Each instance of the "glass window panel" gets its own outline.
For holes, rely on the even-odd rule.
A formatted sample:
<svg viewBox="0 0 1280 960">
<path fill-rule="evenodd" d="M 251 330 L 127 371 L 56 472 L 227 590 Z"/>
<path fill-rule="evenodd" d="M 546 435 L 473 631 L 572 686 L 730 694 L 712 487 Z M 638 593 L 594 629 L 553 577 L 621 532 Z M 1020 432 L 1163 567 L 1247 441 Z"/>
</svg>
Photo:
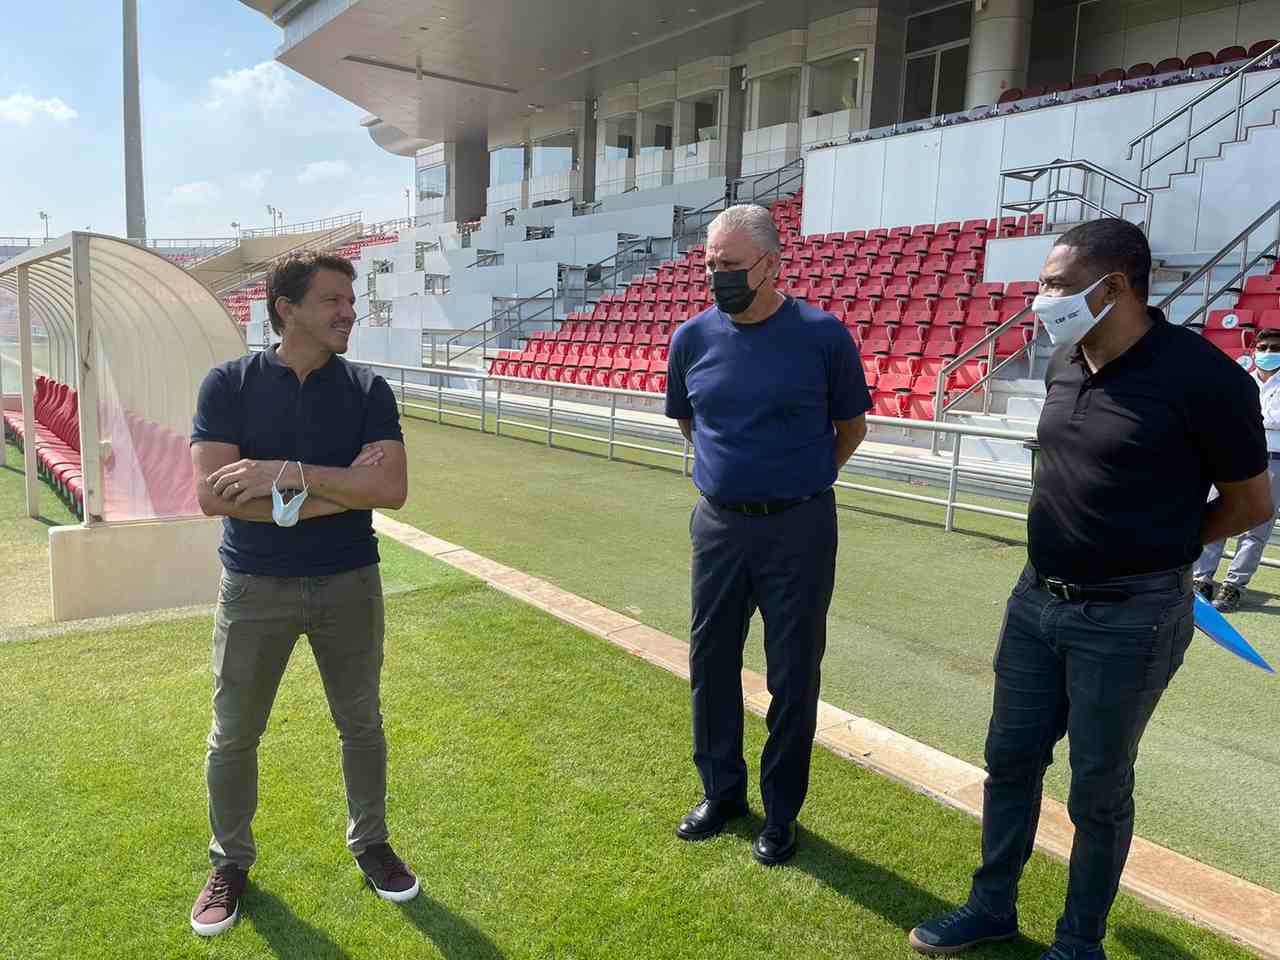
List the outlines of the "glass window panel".
<svg viewBox="0 0 1280 960">
<path fill-rule="evenodd" d="M 490 186 L 495 186 L 522 182 L 524 176 L 524 158 L 525 148 L 521 146 L 500 148 L 490 152 Z"/>
<path fill-rule="evenodd" d="M 799 71 L 786 71 L 752 81 L 757 85 L 758 107 L 756 129 L 765 128 L 780 124 L 799 122 L 799 108 L 800 78 Z"/>
<path fill-rule="evenodd" d="M 967 2 L 961 3 L 908 19 L 907 26 L 906 53 L 911 53 L 969 38 L 971 29 L 971 4 Z"/>
<path fill-rule="evenodd" d="M 422 168 L 417 171 L 418 200 L 439 199 L 446 197 L 448 184 L 448 169 L 447 164 L 440 164 L 429 167 Z"/>
<path fill-rule="evenodd" d="M 939 115 L 959 112 L 964 109 L 969 47 L 965 45 L 941 52 L 935 113 Z"/>
<path fill-rule="evenodd" d="M 577 137 L 576 133 L 566 133 L 535 142 L 532 154 L 532 177 L 541 177 L 561 175 L 571 172 L 576 164 L 576 155 Z"/>
<path fill-rule="evenodd" d="M 859 105 L 862 67 L 865 59 L 865 51 L 857 50 L 812 64 L 809 108 L 811 117 L 846 110 L 856 110 Z"/>
<path fill-rule="evenodd" d="M 908 122 L 932 116 L 933 93 L 936 58 L 936 53 L 908 60 L 905 71 L 902 122 Z"/>
</svg>

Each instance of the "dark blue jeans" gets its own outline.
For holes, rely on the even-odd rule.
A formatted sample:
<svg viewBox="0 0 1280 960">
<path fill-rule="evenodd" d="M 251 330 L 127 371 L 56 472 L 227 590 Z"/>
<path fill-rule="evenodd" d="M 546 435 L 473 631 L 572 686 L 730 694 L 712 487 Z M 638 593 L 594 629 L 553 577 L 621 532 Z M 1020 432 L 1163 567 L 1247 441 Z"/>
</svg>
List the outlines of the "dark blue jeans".
<svg viewBox="0 0 1280 960">
<path fill-rule="evenodd" d="M 1012 590 L 994 659 L 996 686 L 986 749 L 987 774 L 982 827 L 982 865 L 974 877 L 969 904 L 998 916 L 1014 915 L 1019 877 L 1032 852 L 1039 817 L 1043 778 L 1058 740 L 1068 735 L 1071 778 L 1067 808 L 1076 831 L 1071 854 L 1065 911 L 1058 922 L 1057 939 L 1081 947 L 1101 943 L 1131 842 L 1134 822 L 1133 777 L 1139 741 L 1165 688 L 1181 664 L 1194 631 L 1190 570 L 1111 580 L 1095 586 L 1131 592 L 1129 599 L 1068 601 L 1051 597 L 1028 566 Z"/>
<path fill-rule="evenodd" d="M 739 802 L 746 797 L 747 770 L 743 755 L 743 695 L 741 677 L 744 646 L 752 616 L 758 607 L 764 622 L 767 687 L 773 698 L 766 717 L 768 736 L 761 760 L 761 790 L 767 823 L 781 825 L 795 821 L 806 795 L 819 697 L 820 665 L 826 646 L 826 617 L 833 590 L 837 537 L 835 494 L 831 490 L 777 515 L 749 516 L 719 508 L 704 498 L 697 502 L 690 523 L 692 546 L 692 622 L 690 656 L 694 758 L 707 798 L 717 802 Z"/>
</svg>

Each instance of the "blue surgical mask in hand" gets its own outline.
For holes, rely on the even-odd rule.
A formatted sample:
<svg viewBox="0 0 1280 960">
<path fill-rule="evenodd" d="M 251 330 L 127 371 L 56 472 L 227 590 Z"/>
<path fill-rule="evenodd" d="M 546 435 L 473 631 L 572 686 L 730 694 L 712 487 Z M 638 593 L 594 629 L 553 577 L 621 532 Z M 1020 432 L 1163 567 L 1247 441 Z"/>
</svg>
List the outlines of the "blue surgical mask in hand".
<svg viewBox="0 0 1280 960">
<path fill-rule="evenodd" d="M 287 467 L 287 460 L 272 485 L 272 497 L 273 503 L 272 516 L 276 525 L 282 527 L 292 527 L 298 522 L 301 509 L 308 496 L 309 490 L 303 472 L 301 463 L 298 462 L 299 472 L 303 487 L 301 491 L 285 502 L 283 497 L 278 487 L 278 483 Z"/>
<path fill-rule="evenodd" d="M 1272 371 L 1280 369 L 1280 352 L 1266 351 L 1255 353 L 1255 365 L 1262 370 Z"/>
</svg>

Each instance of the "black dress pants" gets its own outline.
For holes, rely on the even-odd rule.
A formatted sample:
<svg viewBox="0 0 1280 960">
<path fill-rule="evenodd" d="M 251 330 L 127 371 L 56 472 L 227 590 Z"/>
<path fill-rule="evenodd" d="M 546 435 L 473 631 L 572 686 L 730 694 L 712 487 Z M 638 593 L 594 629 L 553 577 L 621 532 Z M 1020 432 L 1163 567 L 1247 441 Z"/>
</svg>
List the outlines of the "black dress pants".
<svg viewBox="0 0 1280 960">
<path fill-rule="evenodd" d="M 692 545 L 692 619 L 690 661 L 694 758 L 707 798 L 717 803 L 745 800 L 748 774 L 743 756 L 744 711 L 741 678 L 743 650 L 751 618 L 758 608 L 764 621 L 767 687 L 773 699 L 766 717 L 768 736 L 761 761 L 761 789 L 767 824 L 783 825 L 795 820 L 806 796 L 819 697 L 820 665 L 826 645 L 826 618 L 833 590 L 837 537 L 834 491 L 828 491 L 783 512 L 766 516 L 751 516 L 718 507 L 704 497 L 695 505 L 690 526 Z"/>
</svg>

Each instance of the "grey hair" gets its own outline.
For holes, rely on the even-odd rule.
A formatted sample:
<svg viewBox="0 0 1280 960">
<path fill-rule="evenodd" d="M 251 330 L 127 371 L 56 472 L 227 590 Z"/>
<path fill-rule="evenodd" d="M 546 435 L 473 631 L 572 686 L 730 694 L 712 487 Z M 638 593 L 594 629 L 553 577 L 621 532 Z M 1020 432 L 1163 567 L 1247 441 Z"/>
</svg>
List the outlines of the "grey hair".
<svg viewBox="0 0 1280 960">
<path fill-rule="evenodd" d="M 716 216 L 709 226 L 708 235 L 719 230 L 729 230 L 740 231 L 747 235 L 761 254 L 780 251 L 781 246 L 780 237 L 771 214 L 765 207 L 754 204 L 737 204 L 729 207 Z"/>
</svg>

